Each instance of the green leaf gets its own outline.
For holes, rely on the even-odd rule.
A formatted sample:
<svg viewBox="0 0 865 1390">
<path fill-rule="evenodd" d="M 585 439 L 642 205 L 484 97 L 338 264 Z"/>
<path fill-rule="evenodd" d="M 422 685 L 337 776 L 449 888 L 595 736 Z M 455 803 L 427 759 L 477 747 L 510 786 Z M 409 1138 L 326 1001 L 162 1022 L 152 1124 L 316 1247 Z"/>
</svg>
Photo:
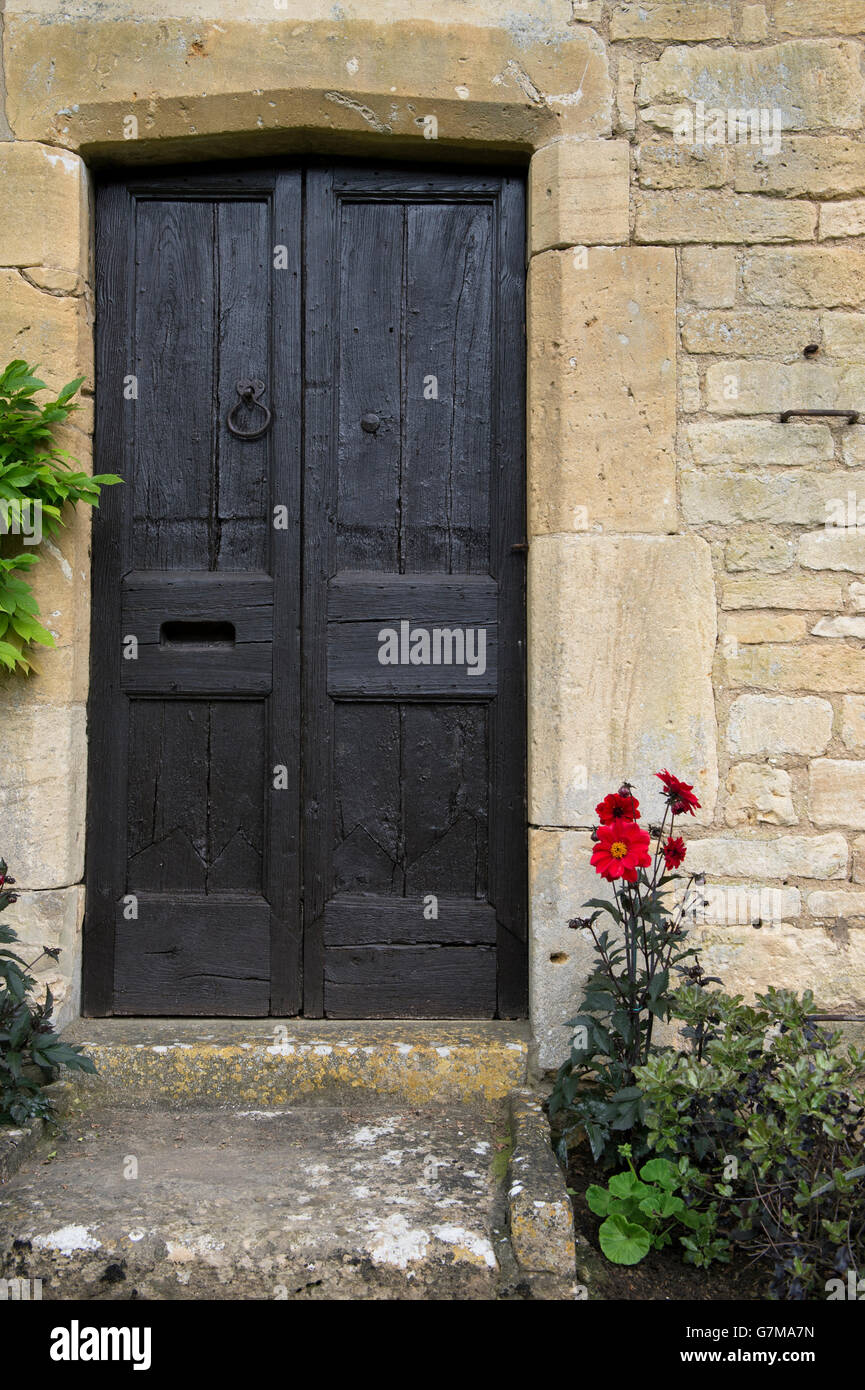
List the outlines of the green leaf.
<svg viewBox="0 0 865 1390">
<path fill-rule="evenodd" d="M 608 1190 L 596 1184 L 592 1184 L 587 1189 L 585 1194 L 587 1203 L 592 1212 L 600 1216 L 606 1216 L 610 1209 L 610 1194 Z"/>
<path fill-rule="evenodd" d="M 0 373 L 0 498 L 8 548 L 16 539 L 23 545 L 31 538 L 20 522 L 38 508 L 44 537 L 56 535 L 71 507 L 78 504 L 96 506 L 103 487 L 121 482 L 117 474 L 91 475 L 69 465 L 76 463 L 54 442 L 53 429 L 77 409 L 72 400 L 84 382 L 82 377 L 66 384 L 57 397 L 40 404 L 31 397 L 48 388 L 24 359 L 14 359 Z M 39 620 L 38 606 L 28 581 L 21 576 L 41 559 L 37 552 L 0 556 L 0 670 L 28 674 L 33 669 L 26 649 L 33 644 L 54 646 L 53 637 Z"/>
<path fill-rule="evenodd" d="M 680 1180 L 680 1174 L 676 1165 L 667 1159 L 661 1158 L 653 1158 L 643 1165 L 640 1171 L 640 1176 L 646 1183 L 656 1183 L 662 1187 L 671 1190 L 678 1187 Z"/>
<path fill-rule="evenodd" d="M 10 1047 L 16 1050 L 20 1049 L 26 1038 L 30 1028 L 31 1021 L 30 1012 L 25 1003 L 16 1010 L 12 1024 L 7 1035 L 7 1040 Z"/>
<path fill-rule="evenodd" d="M 599 1241 L 604 1255 L 613 1263 L 623 1265 L 633 1265 L 638 1263 L 648 1254 L 652 1243 L 650 1233 L 643 1227 L 627 1220 L 620 1215 L 611 1215 L 602 1225 L 599 1232 Z"/>
<path fill-rule="evenodd" d="M 19 650 L 8 643 L 0 640 L 0 662 L 8 671 L 14 671 L 19 664 L 26 665 L 22 660 Z"/>
<path fill-rule="evenodd" d="M 75 395 L 86 378 L 82 376 L 69 383 L 62 389 L 57 398 L 57 403 L 65 405 L 73 395 Z"/>
<path fill-rule="evenodd" d="M 21 1075 L 22 1059 L 20 1052 L 10 1049 L 5 1049 L 2 1054 L 2 1063 L 15 1079 L 20 1079 Z"/>
<path fill-rule="evenodd" d="M 622 919 L 622 915 L 615 903 L 599 899 L 590 899 L 582 906 L 596 908 L 609 914 L 617 923 L 621 923 Z"/>
<path fill-rule="evenodd" d="M 610 1193 L 614 1196 L 622 1199 L 633 1198 L 639 1199 L 649 1194 L 651 1189 L 645 1184 L 632 1172 L 628 1171 L 611 1177 L 609 1184 Z"/>
<path fill-rule="evenodd" d="M 54 647 L 55 643 L 52 634 L 39 623 L 33 619 L 25 616 L 16 615 L 12 620 L 12 625 L 15 631 L 27 642 L 37 642 L 47 647 Z"/>
<path fill-rule="evenodd" d="M 649 1196 L 642 1199 L 638 1204 L 641 1212 L 657 1219 L 664 1219 L 678 1215 L 686 1210 L 683 1200 L 669 1191 L 658 1190 Z"/>
</svg>

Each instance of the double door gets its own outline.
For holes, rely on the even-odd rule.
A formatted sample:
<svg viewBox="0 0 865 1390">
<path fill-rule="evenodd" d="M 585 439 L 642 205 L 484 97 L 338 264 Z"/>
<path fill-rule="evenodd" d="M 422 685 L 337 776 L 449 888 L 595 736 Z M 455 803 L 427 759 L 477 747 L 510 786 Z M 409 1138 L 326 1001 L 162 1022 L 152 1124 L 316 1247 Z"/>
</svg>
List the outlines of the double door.
<svg viewBox="0 0 865 1390">
<path fill-rule="evenodd" d="M 265 169 L 106 181 L 97 200 L 97 464 L 126 480 L 105 493 L 94 522 L 85 999 L 88 1014 L 376 1017 L 514 1017 L 526 1012 L 524 285 L 523 185 L 518 178 L 360 168 Z"/>
</svg>

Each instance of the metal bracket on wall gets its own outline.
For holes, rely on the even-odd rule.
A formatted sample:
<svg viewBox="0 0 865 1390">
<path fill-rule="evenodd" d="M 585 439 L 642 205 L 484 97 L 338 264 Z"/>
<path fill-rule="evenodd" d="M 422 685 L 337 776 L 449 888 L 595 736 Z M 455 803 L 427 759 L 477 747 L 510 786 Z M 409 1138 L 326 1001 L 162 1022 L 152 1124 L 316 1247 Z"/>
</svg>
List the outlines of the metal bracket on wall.
<svg viewBox="0 0 865 1390">
<path fill-rule="evenodd" d="M 845 418 L 850 426 L 859 423 L 860 416 L 859 411 L 843 409 L 796 409 L 782 412 L 780 416 L 781 423 L 788 423 L 793 417 L 808 418 L 824 417 Z"/>
</svg>

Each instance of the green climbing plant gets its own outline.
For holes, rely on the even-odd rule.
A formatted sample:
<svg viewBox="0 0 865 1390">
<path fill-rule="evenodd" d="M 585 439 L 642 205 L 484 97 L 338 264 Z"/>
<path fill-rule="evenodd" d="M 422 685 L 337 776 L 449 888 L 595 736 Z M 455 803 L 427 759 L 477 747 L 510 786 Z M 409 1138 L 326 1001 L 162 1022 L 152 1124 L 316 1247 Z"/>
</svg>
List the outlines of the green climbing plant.
<svg viewBox="0 0 865 1390">
<path fill-rule="evenodd" d="M 53 431 L 79 407 L 72 401 L 85 378 L 79 378 L 67 384 L 55 398 L 39 403 L 33 399 L 38 392 L 49 389 L 24 360 L 15 359 L 0 374 L 0 667 L 28 674 L 33 668 L 30 648 L 35 644 L 52 647 L 55 639 L 40 620 L 39 609 L 27 576 L 41 558 L 36 548 L 43 538 L 56 535 L 64 523 L 64 508 L 80 502 L 93 506 L 98 504 L 102 487 L 123 481 L 114 474 L 89 475 L 71 467 L 75 460 L 57 446 Z"/>
</svg>

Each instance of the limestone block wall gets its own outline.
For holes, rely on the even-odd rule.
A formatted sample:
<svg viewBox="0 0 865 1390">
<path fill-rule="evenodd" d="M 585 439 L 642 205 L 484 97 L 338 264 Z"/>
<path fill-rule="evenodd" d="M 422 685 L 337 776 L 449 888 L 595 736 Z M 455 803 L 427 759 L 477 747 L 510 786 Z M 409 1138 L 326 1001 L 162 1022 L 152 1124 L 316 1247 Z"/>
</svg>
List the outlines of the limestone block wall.
<svg viewBox="0 0 865 1390">
<path fill-rule="evenodd" d="M 92 368 L 89 172 L 99 163 L 137 164 L 312 153 L 420 160 L 504 161 L 527 167 L 530 206 L 528 258 L 530 871 L 532 1016 L 542 1067 L 559 1059 L 589 953 L 565 924 L 599 885 L 587 865 L 596 800 L 628 775 L 651 812 L 651 774 L 664 765 L 696 784 L 704 808 L 691 830 L 690 861 L 713 878 L 711 906 L 697 931 L 718 974 L 743 992 L 772 984 L 814 988 L 825 1006 L 865 1005 L 865 532 L 865 426 L 818 420 L 780 424 L 783 409 L 865 407 L 865 0 L 447 0 L 425 7 L 404 0 L 242 0 L 229 7 L 211 0 L 5 0 L 0 124 L 0 358 L 28 355 L 55 385 Z M 55 977 L 65 1018 L 77 1011 L 84 834 L 89 593 L 87 518 L 79 518 L 46 556 L 37 580 L 44 613 L 59 642 L 32 682 L 0 681 L 0 846 L 26 890 L 16 911 L 29 942 L 65 946 Z M 88 460 L 90 413 L 85 407 L 69 435 L 71 452 Z"/>
<path fill-rule="evenodd" d="M 532 703 L 533 745 L 532 873 L 535 896 L 534 996 L 542 1064 L 554 1065 L 567 1035 L 557 1026 L 591 959 L 587 945 L 565 927 L 567 912 L 600 886 L 587 865 L 591 806 L 627 773 L 645 802 L 653 771 L 666 764 L 697 784 L 705 812 L 691 828 L 689 865 L 710 875 L 709 905 L 696 929 L 713 971 L 745 993 L 770 985 L 811 988 L 825 1006 L 861 1009 L 865 995 L 865 593 L 865 472 L 865 145 L 862 131 L 864 6 L 861 0 L 778 0 L 774 3 L 658 3 L 596 5 L 590 20 L 606 38 L 615 88 L 614 136 L 590 144 L 564 139 L 532 159 L 532 370 L 530 402 L 534 446 Z M 781 411 L 820 407 L 861 409 L 864 424 L 851 427 L 827 420 L 780 423 Z M 539 462 L 551 430 L 556 446 Z"/>
<path fill-rule="evenodd" d="M 70 514 L 59 538 L 42 541 L 40 562 L 33 572 L 33 588 L 44 620 L 57 646 L 35 659 L 40 673 L 29 680 L 4 674 L 0 679 L 0 850 L 17 882 L 21 900 L 8 914 L 19 933 L 26 961 L 38 955 L 43 946 L 61 947 L 61 957 L 40 972 L 54 991 L 61 1023 L 77 1015 L 80 984 L 86 782 L 86 712 L 89 630 L 89 516 Z M 74 377 L 86 376 L 86 395 L 59 442 L 85 468 L 90 468 L 93 370 L 89 258 L 88 172 L 82 157 L 44 142 L 13 140 L 7 126 L 0 148 L 0 354 L 3 365 L 16 356 L 38 364 L 43 381 L 57 390 Z"/>
</svg>

